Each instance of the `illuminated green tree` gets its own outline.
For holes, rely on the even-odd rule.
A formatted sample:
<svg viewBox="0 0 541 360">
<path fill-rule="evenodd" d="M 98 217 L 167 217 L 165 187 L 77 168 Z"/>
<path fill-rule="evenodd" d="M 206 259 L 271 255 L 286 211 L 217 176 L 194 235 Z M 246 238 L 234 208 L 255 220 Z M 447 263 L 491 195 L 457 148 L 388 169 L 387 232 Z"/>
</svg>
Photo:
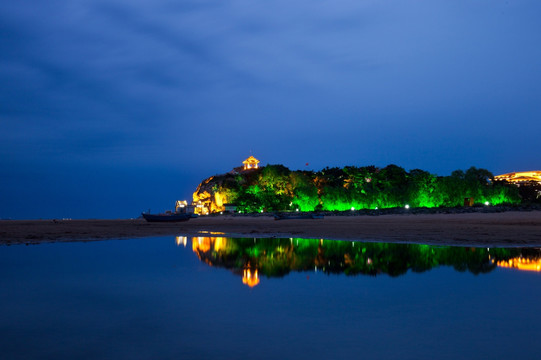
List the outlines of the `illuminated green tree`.
<svg viewBox="0 0 541 360">
<path fill-rule="evenodd" d="M 414 169 L 409 172 L 408 181 L 408 196 L 410 205 L 416 207 L 437 207 L 443 205 L 443 197 L 439 188 L 439 184 L 436 177 L 428 172 L 418 169 Z"/>
<path fill-rule="evenodd" d="M 310 173 L 300 172 L 290 172 L 290 183 L 292 187 L 292 191 L 293 195 L 291 203 L 290 209 L 298 209 L 301 211 L 314 211 L 320 202 L 318 195 L 318 190 Z"/>
<path fill-rule="evenodd" d="M 466 171 L 456 170 L 450 176 L 438 177 L 423 170 L 415 169 L 409 172 L 394 164 L 378 170 L 375 166 L 361 167 L 348 166 L 344 168 L 326 168 L 318 172 L 304 171 L 291 171 L 282 165 L 269 165 L 259 169 L 242 172 L 236 175 L 225 174 L 213 178 L 212 192 L 221 196 L 229 202 L 235 202 L 239 210 L 244 212 L 275 211 L 294 211 L 298 209 L 302 211 L 365 209 L 402 207 L 406 204 L 416 207 L 462 206 L 464 198 L 472 196 L 477 204 L 487 202 L 496 205 L 506 203 L 520 203 L 518 188 L 511 184 L 493 180 L 493 175 L 488 170 L 472 167 Z"/>
</svg>

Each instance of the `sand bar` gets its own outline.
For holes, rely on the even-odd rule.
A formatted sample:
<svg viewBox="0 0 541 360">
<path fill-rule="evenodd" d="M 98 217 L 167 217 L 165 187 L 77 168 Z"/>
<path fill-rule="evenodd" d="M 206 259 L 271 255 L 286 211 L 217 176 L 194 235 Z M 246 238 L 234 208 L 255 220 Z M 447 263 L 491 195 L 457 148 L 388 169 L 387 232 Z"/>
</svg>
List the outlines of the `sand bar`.
<svg viewBox="0 0 541 360">
<path fill-rule="evenodd" d="M 344 240 L 353 240 L 475 246 L 541 246 L 541 211 L 521 212 L 517 210 L 500 213 L 435 214 L 411 215 L 353 216 L 327 216 L 323 219 L 275 221 L 272 216 L 214 216 L 202 217 L 179 223 L 148 223 L 143 220 L 0 220 L 0 245 L 18 244 L 33 244 L 45 242 L 114 239 L 161 236 L 209 236 L 318 238 Z"/>
</svg>

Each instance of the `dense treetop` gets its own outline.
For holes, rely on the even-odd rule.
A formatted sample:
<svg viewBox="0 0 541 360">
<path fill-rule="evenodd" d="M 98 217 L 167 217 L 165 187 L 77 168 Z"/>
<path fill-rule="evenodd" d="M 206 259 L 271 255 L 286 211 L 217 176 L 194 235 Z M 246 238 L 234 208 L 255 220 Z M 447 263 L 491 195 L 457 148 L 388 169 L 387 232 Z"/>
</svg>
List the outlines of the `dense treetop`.
<svg viewBox="0 0 541 360">
<path fill-rule="evenodd" d="M 519 192 L 516 186 L 503 182 L 495 181 L 492 173 L 487 170 L 472 167 L 465 171 L 456 170 L 449 176 L 437 176 L 426 171 L 418 169 L 408 171 L 396 165 L 389 165 L 383 168 L 372 166 L 359 167 L 353 166 L 326 168 L 320 171 L 293 171 L 282 165 L 268 165 L 258 169 L 218 175 L 205 180 L 194 194 L 194 201 L 200 201 L 213 212 L 223 211 L 225 203 L 234 203 L 239 211 L 248 212 L 273 211 L 322 211 L 403 207 L 407 204 L 412 207 L 451 207 L 464 205 L 464 198 L 473 198 L 475 203 L 489 203 L 495 205 L 507 203 L 511 204 L 520 202 Z"/>
</svg>

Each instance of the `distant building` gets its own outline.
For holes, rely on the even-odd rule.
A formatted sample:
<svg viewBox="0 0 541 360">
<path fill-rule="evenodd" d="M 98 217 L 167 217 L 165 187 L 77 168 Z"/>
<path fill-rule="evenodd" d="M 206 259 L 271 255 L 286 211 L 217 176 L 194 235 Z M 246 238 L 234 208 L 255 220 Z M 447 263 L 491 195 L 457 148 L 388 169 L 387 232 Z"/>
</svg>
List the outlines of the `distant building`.
<svg viewBox="0 0 541 360">
<path fill-rule="evenodd" d="M 177 200 L 175 206 L 175 213 L 184 213 L 193 214 L 195 211 L 195 205 L 192 205 L 188 204 L 186 200 Z"/>
<path fill-rule="evenodd" d="M 203 202 L 199 201 L 196 203 L 192 203 L 195 209 L 194 211 L 196 214 L 203 215 L 208 215 L 210 212 L 210 201 L 208 206 L 206 206 Z"/>
<path fill-rule="evenodd" d="M 541 184 L 541 171 L 528 171 L 526 172 L 516 172 L 508 173 L 496 176 L 495 176 L 494 180 L 500 180 L 500 181 L 504 180 L 511 183 L 519 185 L 525 183 L 532 182 L 530 181 L 536 182 Z"/>
<path fill-rule="evenodd" d="M 244 170 L 255 169 L 259 168 L 258 164 L 259 164 L 260 161 L 254 157 L 252 156 L 250 156 L 250 157 L 243 161 L 244 169 Z"/>
</svg>

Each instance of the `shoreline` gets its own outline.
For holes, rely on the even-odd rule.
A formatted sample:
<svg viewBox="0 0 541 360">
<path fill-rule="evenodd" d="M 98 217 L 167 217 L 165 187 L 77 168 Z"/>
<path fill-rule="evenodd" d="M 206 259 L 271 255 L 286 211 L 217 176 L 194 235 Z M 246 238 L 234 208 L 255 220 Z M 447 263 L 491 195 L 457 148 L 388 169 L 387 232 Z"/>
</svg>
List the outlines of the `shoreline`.
<svg viewBox="0 0 541 360">
<path fill-rule="evenodd" d="M 541 247 L 541 210 L 532 211 L 511 211 L 490 213 L 418 214 L 398 214 L 374 216 L 355 215 L 351 216 L 327 216 L 323 219 L 304 219 L 275 221 L 272 216 L 235 216 L 231 215 L 205 216 L 178 223 L 148 223 L 141 219 L 131 220 L 0 220 L 0 245 L 31 244 L 55 242 L 88 241 L 166 236 L 185 236 L 192 237 L 211 236 L 265 238 L 317 238 L 333 240 L 429 244 L 433 245 L 511 247 Z"/>
</svg>

